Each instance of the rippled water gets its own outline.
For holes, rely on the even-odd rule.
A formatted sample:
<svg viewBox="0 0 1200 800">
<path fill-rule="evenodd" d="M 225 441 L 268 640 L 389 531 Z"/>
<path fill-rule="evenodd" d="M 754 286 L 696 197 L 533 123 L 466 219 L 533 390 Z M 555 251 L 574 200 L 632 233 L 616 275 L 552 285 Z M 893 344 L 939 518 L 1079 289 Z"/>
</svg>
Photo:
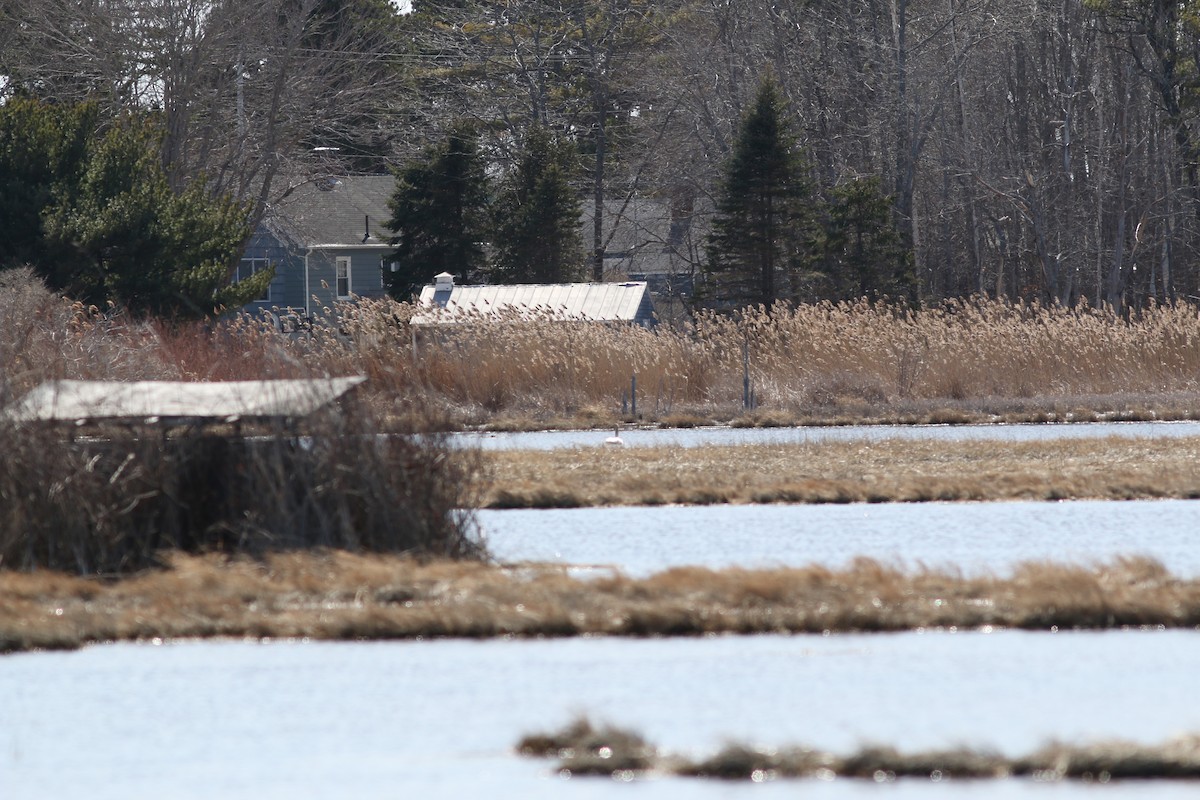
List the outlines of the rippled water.
<svg viewBox="0 0 1200 800">
<path fill-rule="evenodd" d="M 1151 500 L 1147 501 L 1105 501 L 729 506 L 486 511 L 478 514 L 489 549 L 501 560 L 533 560 L 577 564 L 608 564 L 636 576 L 684 565 L 761 567 L 821 564 L 840 567 L 859 555 L 907 567 L 954 565 L 968 572 L 1003 572 L 1020 561 L 1045 559 L 1088 564 L 1124 555 L 1145 555 L 1158 559 L 1178 575 L 1200 576 L 1200 500 Z"/>
<path fill-rule="evenodd" d="M 1064 424 L 1013 424 L 815 427 L 741 429 L 726 427 L 710 427 L 687 429 L 627 429 L 619 433 L 626 446 L 683 446 L 753 444 L 776 444 L 855 440 L 912 439 L 1030 441 L 1066 438 L 1139 437 L 1177 437 L 1200 436 L 1200 422 L 1183 421 L 1177 422 L 1086 423 Z M 604 430 L 584 431 L 548 431 L 513 433 L 464 433 L 452 435 L 451 441 L 465 445 L 477 445 L 484 449 L 552 449 L 569 447 L 602 445 L 611 432 Z"/>
<path fill-rule="evenodd" d="M 438 798 L 819 797 L 1192 797 L 1195 784 L 1043 785 L 1020 781 L 935 784 L 914 780 L 883 788 L 858 781 L 782 781 L 770 786 L 651 777 L 630 785 L 603 778 L 561 780 L 548 762 L 518 758 L 511 749 L 521 734 L 556 729 L 579 713 L 633 728 L 665 750 L 700 755 L 732 739 L 771 745 L 806 744 L 844 752 L 870 740 L 914 749 L 972 744 L 1019 755 L 1056 736 L 1074 742 L 1115 735 L 1152 744 L 1184 731 L 1200 730 L 1200 705 L 1189 701 L 1200 661 L 1200 632 L 1037 633 L 1010 632 L 724 638 L 673 640 L 447 641 L 375 644 L 211 643 L 100 646 L 73 653 L 29 654 L 0 658 L 0 795 L 9 800 L 40 798 Z"/>
</svg>

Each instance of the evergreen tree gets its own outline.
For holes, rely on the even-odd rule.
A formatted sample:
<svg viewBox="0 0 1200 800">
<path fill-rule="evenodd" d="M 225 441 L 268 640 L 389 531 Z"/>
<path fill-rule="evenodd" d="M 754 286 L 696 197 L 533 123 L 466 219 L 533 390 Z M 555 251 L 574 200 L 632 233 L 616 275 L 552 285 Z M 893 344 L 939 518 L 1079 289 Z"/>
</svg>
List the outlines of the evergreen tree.
<svg viewBox="0 0 1200 800">
<path fill-rule="evenodd" d="M 528 132 L 524 148 L 515 167 L 502 183 L 494 209 L 493 244 L 495 251 L 490 277 L 493 283 L 563 283 L 578 279 L 583 269 L 583 256 L 579 231 L 580 202 L 571 185 L 575 164 L 575 153 L 568 144 L 558 141 L 543 126 L 535 125 Z"/>
<path fill-rule="evenodd" d="M 427 149 L 421 158 L 397 173 L 397 188 L 389 203 L 392 213 L 389 226 L 395 234 L 389 243 L 396 248 L 391 258 L 396 268 L 388 274 L 390 295 L 399 300 L 407 300 L 438 273 L 448 272 L 468 281 L 477 279 L 485 267 L 484 241 L 487 228 L 488 184 L 474 133 L 461 124 L 451 130 L 445 141 Z"/>
<path fill-rule="evenodd" d="M 61 195 L 63 185 L 75 185 L 86 160 L 89 142 L 96 128 L 96 109 L 94 105 L 56 106 L 18 97 L 0 106 L 0 230 L 0 268 L 53 263 L 43 229 L 43 213 L 53 204 L 56 191 Z"/>
<path fill-rule="evenodd" d="M 906 250 L 893 221 L 891 199 L 881 193 L 878 178 L 871 177 L 848 181 L 832 189 L 827 206 L 822 245 L 823 268 L 833 299 L 878 298 L 884 296 L 913 299 L 915 287 L 911 253 Z"/>
<path fill-rule="evenodd" d="M 134 114 L 108 124 L 103 133 L 92 108 L 49 107 L 32 101 L 14 101 L 0 109 L 0 188 L 13 190 L 21 205 L 3 203 L 3 227 L 15 235 L 0 249 L 0 266 L 30 265 L 53 288 L 83 302 L 102 306 L 110 302 L 135 315 L 156 315 L 169 318 L 201 317 L 242 305 L 261 294 L 273 274 L 269 271 L 231 287 L 230 270 L 250 232 L 246 208 L 225 198 L 212 198 L 199 180 L 178 194 L 170 188 L 160 158 L 161 132 L 150 117 Z"/>
<path fill-rule="evenodd" d="M 813 240 L 812 191 L 806 162 L 788 128 L 784 103 L 775 82 L 769 78 L 761 82 L 753 108 L 745 115 L 727 167 L 710 240 L 702 299 L 710 299 L 720 307 L 760 304 L 769 307 L 778 300 L 798 300 L 810 268 Z"/>
</svg>

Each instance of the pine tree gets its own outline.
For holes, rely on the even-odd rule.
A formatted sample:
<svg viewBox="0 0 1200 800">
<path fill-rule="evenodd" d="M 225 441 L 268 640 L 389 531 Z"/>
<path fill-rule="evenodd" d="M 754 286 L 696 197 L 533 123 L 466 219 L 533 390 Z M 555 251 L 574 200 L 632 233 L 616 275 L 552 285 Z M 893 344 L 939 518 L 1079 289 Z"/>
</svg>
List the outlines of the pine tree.
<svg viewBox="0 0 1200 800">
<path fill-rule="evenodd" d="M 466 126 L 455 126 L 444 141 L 427 149 L 423 156 L 397 173 L 397 186 L 389 205 L 393 214 L 388 224 L 395 234 L 389 243 L 397 249 L 390 258 L 396 268 L 389 273 L 389 293 L 398 300 L 407 300 L 438 273 L 448 272 L 466 281 L 476 280 L 485 268 L 484 242 L 487 228 L 488 184 L 474 133 Z"/>
<path fill-rule="evenodd" d="M 579 225 L 581 203 L 571 185 L 576 156 L 568 144 L 558 141 L 542 126 L 536 125 L 528 131 L 524 148 L 515 167 L 502 183 L 494 209 L 493 244 L 495 251 L 490 277 L 493 283 L 562 283 L 578 279 L 584 267 Z"/>
<path fill-rule="evenodd" d="M 775 82 L 769 77 L 760 84 L 755 103 L 743 120 L 727 167 L 709 246 L 703 294 L 719 307 L 733 307 L 751 304 L 773 305 L 778 300 L 798 300 L 810 266 L 813 238 L 812 191 L 806 162 L 788 128 L 784 103 Z"/>
<path fill-rule="evenodd" d="M 94 105 L 64 106 L 44 104 L 32 99 L 17 97 L 0 106 L 0 228 L 4 232 L 0 239 L 0 268 L 54 263 L 55 257 L 47 251 L 48 244 L 43 229 L 43 213 L 53 204 L 56 194 L 63 195 L 65 185 L 74 185 L 83 169 L 91 140 L 97 125 L 97 110 Z"/>
<path fill-rule="evenodd" d="M 831 299 L 879 298 L 885 296 L 897 299 L 914 297 L 915 285 L 911 255 L 904 247 L 893 220 L 891 199 L 881 193 L 878 178 L 871 177 L 848 181 L 832 189 L 829 193 L 822 245 L 822 265 L 830 290 Z"/>
<path fill-rule="evenodd" d="M 230 268 L 250 233 L 246 208 L 223 197 L 210 197 L 201 180 L 178 193 L 170 189 L 160 156 L 162 132 L 151 117 L 136 113 L 108 122 L 102 134 L 94 107 L 51 107 L 32 101 L 15 101 L 0 109 L 0 189 L 12 189 L 20 207 L 2 203 L 4 226 L 16 234 L 0 252 L 0 266 L 30 265 L 51 287 L 75 299 L 102 307 L 109 302 L 135 315 L 180 318 L 209 316 L 243 305 L 261 293 L 273 274 L 266 270 L 254 279 L 230 286 Z"/>
</svg>

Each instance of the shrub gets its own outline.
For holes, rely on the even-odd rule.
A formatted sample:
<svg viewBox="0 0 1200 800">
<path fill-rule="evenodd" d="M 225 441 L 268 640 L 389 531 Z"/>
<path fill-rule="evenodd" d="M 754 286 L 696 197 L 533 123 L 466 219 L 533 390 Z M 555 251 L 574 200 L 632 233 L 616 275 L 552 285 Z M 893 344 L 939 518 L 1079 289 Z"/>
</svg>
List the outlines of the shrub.
<svg viewBox="0 0 1200 800">
<path fill-rule="evenodd" d="M 326 548 L 460 558 L 484 556 L 476 535 L 470 482 L 473 454 L 449 449 L 438 436 L 375 436 L 368 423 L 354 424 L 349 415 L 329 415 L 306 437 L 278 430 L 254 438 L 210 431 L 193 431 L 167 435 L 155 431 L 117 432 L 91 439 L 68 440 L 45 428 L 0 426 L 0 446 L 7 455 L 0 464 L 0 566 L 23 570 L 46 568 L 89 574 L 119 574 L 154 566 L 165 551 L 251 553 L 302 548 Z"/>
</svg>

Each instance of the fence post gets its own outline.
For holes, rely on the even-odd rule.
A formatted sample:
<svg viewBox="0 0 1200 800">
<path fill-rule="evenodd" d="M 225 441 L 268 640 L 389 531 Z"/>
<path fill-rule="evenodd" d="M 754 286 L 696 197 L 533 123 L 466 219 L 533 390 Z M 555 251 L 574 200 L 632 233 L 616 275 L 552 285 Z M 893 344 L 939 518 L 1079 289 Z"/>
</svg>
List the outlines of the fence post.
<svg viewBox="0 0 1200 800">
<path fill-rule="evenodd" d="M 750 410 L 752 401 L 750 386 L 748 348 L 748 335 L 746 335 L 743 342 L 743 406 L 744 410 Z"/>
</svg>

